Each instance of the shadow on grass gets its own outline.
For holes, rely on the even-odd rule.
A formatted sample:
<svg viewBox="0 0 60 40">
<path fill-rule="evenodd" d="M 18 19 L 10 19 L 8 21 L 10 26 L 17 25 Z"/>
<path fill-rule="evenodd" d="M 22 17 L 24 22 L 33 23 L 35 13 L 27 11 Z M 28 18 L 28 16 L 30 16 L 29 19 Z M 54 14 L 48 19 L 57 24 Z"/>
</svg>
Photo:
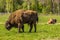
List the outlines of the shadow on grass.
<svg viewBox="0 0 60 40">
<path fill-rule="evenodd" d="M 19 32 L 22 33 L 43 33 L 41 32 L 45 33 L 49 33 L 48 32 L 47 30 L 41 30 L 43 31 L 31 32 L 25 32 L 27 31 L 23 32 Z"/>
</svg>

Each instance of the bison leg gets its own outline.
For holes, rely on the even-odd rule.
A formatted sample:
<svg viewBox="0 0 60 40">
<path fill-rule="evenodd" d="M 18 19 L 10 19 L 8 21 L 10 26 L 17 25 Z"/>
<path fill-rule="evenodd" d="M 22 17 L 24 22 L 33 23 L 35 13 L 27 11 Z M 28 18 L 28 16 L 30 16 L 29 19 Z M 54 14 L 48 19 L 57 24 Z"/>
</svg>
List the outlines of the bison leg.
<svg viewBox="0 0 60 40">
<path fill-rule="evenodd" d="M 33 27 L 32 23 L 31 25 L 30 23 L 30 29 L 29 31 L 30 33 Z"/>
<path fill-rule="evenodd" d="M 19 24 L 18 22 L 18 32 L 22 32 L 20 30 L 21 26 L 20 22 Z"/>
<path fill-rule="evenodd" d="M 22 30 L 24 33 L 24 25 L 22 25 Z"/>
<path fill-rule="evenodd" d="M 34 23 L 34 27 L 35 31 L 33 32 L 36 32 L 36 23 Z"/>
</svg>

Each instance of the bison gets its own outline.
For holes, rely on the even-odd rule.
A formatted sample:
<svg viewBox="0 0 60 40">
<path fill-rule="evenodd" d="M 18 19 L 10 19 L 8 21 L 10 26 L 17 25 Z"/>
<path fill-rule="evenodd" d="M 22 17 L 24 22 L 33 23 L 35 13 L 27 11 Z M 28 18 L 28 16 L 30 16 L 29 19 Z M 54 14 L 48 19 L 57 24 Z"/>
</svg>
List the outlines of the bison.
<svg viewBox="0 0 60 40">
<path fill-rule="evenodd" d="M 52 18 L 50 20 L 49 18 L 48 24 L 54 24 L 58 21 L 56 19 Z"/>
<path fill-rule="evenodd" d="M 6 29 L 9 30 L 13 27 L 17 27 L 18 28 L 18 32 L 21 32 L 20 30 L 22 29 L 23 33 L 24 31 L 24 24 L 28 23 L 26 24 L 30 25 L 30 30 L 29 31 L 30 33 L 34 24 L 35 33 L 36 31 L 36 24 L 38 21 L 38 15 L 36 11 L 30 10 L 18 10 L 14 12 L 9 16 L 9 17 L 5 24 Z"/>
</svg>

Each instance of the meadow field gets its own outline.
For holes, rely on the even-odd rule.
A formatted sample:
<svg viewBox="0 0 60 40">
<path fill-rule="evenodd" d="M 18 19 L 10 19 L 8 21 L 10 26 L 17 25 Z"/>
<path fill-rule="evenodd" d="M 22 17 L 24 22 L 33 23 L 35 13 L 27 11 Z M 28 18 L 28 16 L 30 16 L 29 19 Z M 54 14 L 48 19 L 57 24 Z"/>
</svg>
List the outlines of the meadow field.
<svg viewBox="0 0 60 40">
<path fill-rule="evenodd" d="M 7 14 L 1 15 L 0 13 L 0 40 L 60 40 L 60 15 L 39 15 L 39 20 L 37 24 L 37 32 L 34 32 L 34 27 L 31 33 L 27 32 L 29 31 L 29 26 L 26 24 L 24 25 L 25 27 L 24 26 L 25 30 L 24 28 L 25 32 L 21 33 L 18 33 L 18 29 L 16 28 L 12 28 L 10 31 L 6 30 L 5 25 L 4 25 L 6 20 L 8 19 L 9 14 Z M 51 18 L 56 18 L 57 19 L 57 23 L 55 24 L 47 24 L 47 21 Z"/>
</svg>

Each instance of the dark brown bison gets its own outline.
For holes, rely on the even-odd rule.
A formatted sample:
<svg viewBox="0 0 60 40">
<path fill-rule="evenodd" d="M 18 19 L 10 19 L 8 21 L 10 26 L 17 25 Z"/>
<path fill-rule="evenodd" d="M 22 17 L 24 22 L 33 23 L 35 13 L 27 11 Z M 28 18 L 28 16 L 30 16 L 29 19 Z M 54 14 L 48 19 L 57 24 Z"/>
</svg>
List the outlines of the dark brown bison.
<svg viewBox="0 0 60 40">
<path fill-rule="evenodd" d="M 49 18 L 48 24 L 54 24 L 58 21 L 55 19 L 51 18 L 50 20 Z"/>
<path fill-rule="evenodd" d="M 36 11 L 30 10 L 26 10 L 23 14 L 22 16 L 23 24 L 28 23 L 30 26 L 30 30 L 29 31 L 30 33 L 33 27 L 34 24 L 35 33 L 36 31 L 36 23 L 38 20 L 38 15 Z"/>
<path fill-rule="evenodd" d="M 19 33 L 21 28 L 24 33 L 24 25 L 26 22 L 29 26 L 30 24 L 30 30 L 29 31 L 30 33 L 34 24 L 35 31 L 36 33 L 36 23 L 38 20 L 38 15 L 36 11 L 30 10 L 18 10 L 14 12 L 9 16 L 9 17 L 5 24 L 6 29 L 9 30 L 13 27 L 17 27 L 18 29 L 18 31 Z"/>
</svg>

